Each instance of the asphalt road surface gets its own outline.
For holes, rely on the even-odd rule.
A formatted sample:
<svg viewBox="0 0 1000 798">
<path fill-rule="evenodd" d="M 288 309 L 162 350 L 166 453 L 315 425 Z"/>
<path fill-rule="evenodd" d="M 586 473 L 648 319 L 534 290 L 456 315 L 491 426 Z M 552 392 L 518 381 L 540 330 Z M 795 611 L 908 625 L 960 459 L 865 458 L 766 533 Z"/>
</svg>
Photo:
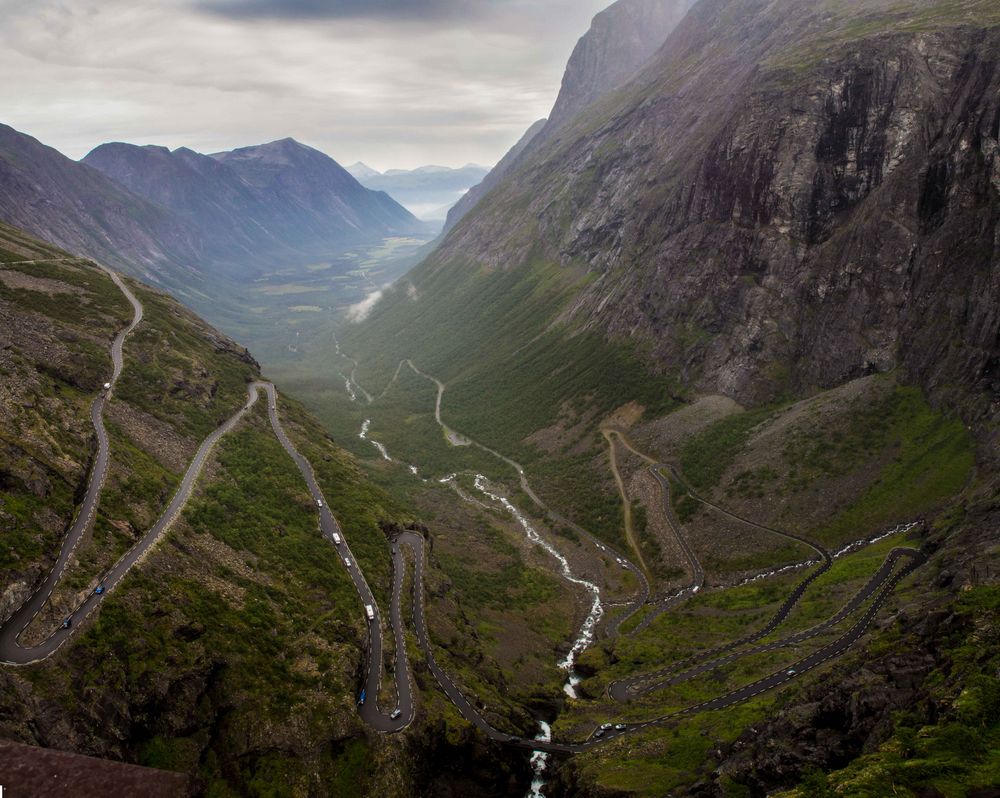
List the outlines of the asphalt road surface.
<svg viewBox="0 0 1000 798">
<path fill-rule="evenodd" d="M 658 467 L 654 465 L 649 470 L 660 484 L 665 517 L 673 535 L 688 563 L 691 580 L 687 586 L 672 596 L 657 602 L 628 635 L 632 636 L 641 633 L 659 616 L 684 600 L 692 596 L 705 587 L 706 579 L 704 569 L 676 521 L 671 503 L 669 481 L 663 476 Z"/>
<path fill-rule="evenodd" d="M 848 618 L 881 589 L 892 576 L 900 560 L 919 561 L 922 555 L 912 548 L 894 548 L 879 569 L 864 587 L 860 589 L 844 607 L 831 617 L 807 629 L 799 631 L 768 643 L 735 651 L 736 646 L 730 646 L 730 653 L 701 660 L 698 664 L 684 669 L 675 668 L 669 675 L 659 672 L 613 683 L 609 687 L 609 695 L 616 700 L 622 701 L 682 683 L 748 656 L 779 649 L 804 642 L 826 632 Z"/>
<path fill-rule="evenodd" d="M 18 641 L 24 630 L 47 602 L 60 579 L 80 540 L 93 524 L 110 459 L 110 444 L 103 420 L 104 411 L 123 368 L 123 346 L 126 338 L 143 319 L 143 307 L 115 272 L 105 270 L 133 306 L 133 320 L 115 338 L 111 348 L 112 374 L 109 381 L 111 388 L 100 393 L 91 406 L 91 419 L 97 438 L 98 446 L 85 496 L 68 531 L 52 571 L 31 597 L 0 627 L 0 663 L 21 665 L 39 661 L 51 655 L 71 636 L 73 629 L 60 628 L 41 644 L 30 648 L 22 647 Z M 74 624 L 84 617 L 82 606 L 70 619 Z M 97 605 L 103 596 L 92 596 L 87 606 Z"/>
<path fill-rule="evenodd" d="M 396 708 L 401 714 L 395 719 L 378 708 L 378 700 L 383 672 L 383 634 L 381 616 L 376 600 L 354 555 L 318 484 L 311 465 L 297 450 L 284 431 L 278 415 L 276 389 L 271 383 L 254 383 L 252 390 L 260 389 L 267 393 L 270 422 L 277 438 L 296 465 L 317 505 L 322 533 L 329 543 L 335 547 L 349 573 L 362 604 L 373 608 L 374 620 L 368 621 L 369 635 L 366 678 L 363 688 L 367 698 L 359 706 L 359 712 L 363 720 L 379 732 L 398 732 L 412 721 L 414 714 L 413 694 L 409 666 L 407 661 L 402 617 L 400 608 L 403 566 L 401 555 L 398 551 L 394 553 L 395 581 L 390 611 L 395 640 L 396 663 L 395 672 Z"/>
<path fill-rule="evenodd" d="M 810 572 L 793 590 L 766 625 L 758 630 L 722 646 L 703 652 L 681 663 L 675 663 L 669 667 L 611 684 L 608 692 L 614 699 L 623 701 L 636 694 L 636 689 L 641 683 L 657 679 L 673 672 L 679 668 L 689 667 L 738 648 L 749 645 L 769 635 L 785 621 L 812 583 L 832 567 L 833 559 L 829 551 L 817 543 L 806 538 L 757 523 L 739 516 L 702 498 L 690 488 L 672 466 L 665 464 L 657 464 L 654 469 L 665 491 L 665 501 L 669 501 L 669 483 L 662 479 L 661 470 L 669 470 L 678 482 L 683 485 L 691 497 L 700 503 L 732 519 L 781 537 L 803 544 L 817 552 L 819 556 L 819 567 Z M 653 618 L 647 618 L 644 623 L 650 622 Z"/>
</svg>

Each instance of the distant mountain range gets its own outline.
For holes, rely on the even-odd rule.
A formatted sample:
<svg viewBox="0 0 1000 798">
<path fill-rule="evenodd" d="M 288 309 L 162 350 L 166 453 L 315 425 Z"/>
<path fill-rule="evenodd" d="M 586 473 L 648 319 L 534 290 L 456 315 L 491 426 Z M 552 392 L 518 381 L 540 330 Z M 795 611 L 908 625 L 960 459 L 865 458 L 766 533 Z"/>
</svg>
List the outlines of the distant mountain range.
<svg viewBox="0 0 1000 798">
<path fill-rule="evenodd" d="M 172 152 L 165 148 L 116 143 L 100 145 L 82 161 L 144 198 L 170 209 L 198 228 L 212 257 L 227 260 L 253 254 L 316 249 L 354 240 L 424 232 L 424 225 L 385 193 L 366 189 L 329 156 L 288 138 L 266 144 L 206 156 L 182 147 Z"/>
<path fill-rule="evenodd" d="M 122 268 L 127 267 L 158 284 L 181 282 L 184 275 L 199 271 L 196 267 L 204 259 L 204 243 L 200 231 L 161 205 L 151 203 L 96 170 L 76 162 L 40 142 L 5 125 L 0 125 L 0 220 L 21 228 L 75 253 L 84 254 Z"/>
<path fill-rule="evenodd" d="M 471 163 L 459 168 L 453 168 L 430 165 L 411 170 L 392 169 L 381 173 L 359 161 L 347 169 L 361 184 L 370 189 L 387 193 L 419 217 L 429 221 L 440 221 L 445 218 L 450 207 L 470 189 L 484 179 L 491 169 Z"/>
<path fill-rule="evenodd" d="M 0 220 L 18 226 L 75 253 L 99 259 L 162 286 L 186 292 L 197 278 L 225 271 L 238 276 L 278 258 L 307 258 L 386 237 L 428 234 L 428 226 L 383 192 L 366 189 L 328 155 L 289 139 L 207 156 L 183 147 L 172 152 L 162 147 L 116 143 L 101 145 L 78 163 L 31 137 L 0 124 Z"/>
</svg>

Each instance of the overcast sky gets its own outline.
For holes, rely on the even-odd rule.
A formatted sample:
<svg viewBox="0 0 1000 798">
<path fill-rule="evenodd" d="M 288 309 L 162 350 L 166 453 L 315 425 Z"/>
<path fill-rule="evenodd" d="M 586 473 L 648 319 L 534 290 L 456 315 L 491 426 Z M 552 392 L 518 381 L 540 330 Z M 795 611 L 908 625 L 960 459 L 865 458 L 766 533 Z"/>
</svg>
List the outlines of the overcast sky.
<svg viewBox="0 0 1000 798">
<path fill-rule="evenodd" d="M 555 98 L 565 62 L 593 15 L 611 0 L 0 0 L 0 120 L 77 159 L 105 141 L 185 146 L 208 153 L 291 136 L 327 152 L 346 166 L 359 159 L 378 169 L 496 162 L 534 120 L 546 116 Z"/>
</svg>

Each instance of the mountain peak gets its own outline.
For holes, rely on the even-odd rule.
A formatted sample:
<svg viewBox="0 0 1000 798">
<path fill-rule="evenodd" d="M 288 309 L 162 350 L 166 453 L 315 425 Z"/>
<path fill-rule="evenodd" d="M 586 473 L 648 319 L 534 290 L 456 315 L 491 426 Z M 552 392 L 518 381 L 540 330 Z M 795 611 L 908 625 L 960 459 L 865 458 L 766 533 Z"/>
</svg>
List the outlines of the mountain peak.
<svg viewBox="0 0 1000 798">
<path fill-rule="evenodd" d="M 287 150 L 292 149 L 313 149 L 303 144 L 291 137 L 286 137 L 259 146 L 263 149 L 264 148 L 283 149 Z"/>
<path fill-rule="evenodd" d="M 332 161 L 325 153 L 303 144 L 290 137 L 280 139 L 261 144 L 242 147 L 225 152 L 213 153 L 210 157 L 223 161 L 246 160 L 254 160 L 263 163 L 288 164 L 305 156 L 321 156 Z"/>
<path fill-rule="evenodd" d="M 410 214 L 390 198 L 368 191 L 327 155 L 288 137 L 275 141 L 206 156 L 184 147 L 174 150 L 126 145 L 101 145 L 83 161 L 139 195 L 178 214 L 202 232 L 212 256 L 226 259 L 237 253 L 255 254 L 266 251 L 281 251 L 371 237 L 419 232 L 423 226 Z"/>
<path fill-rule="evenodd" d="M 370 167 L 366 164 L 360 161 L 358 161 L 345 169 L 358 180 L 380 176 L 380 172 Z"/>
<path fill-rule="evenodd" d="M 595 16 L 590 29 L 579 41 L 568 63 L 557 99 L 549 118 L 551 123 L 557 126 L 567 122 L 588 105 L 626 82 L 652 57 L 694 4 L 694 0 L 618 0 Z"/>
</svg>

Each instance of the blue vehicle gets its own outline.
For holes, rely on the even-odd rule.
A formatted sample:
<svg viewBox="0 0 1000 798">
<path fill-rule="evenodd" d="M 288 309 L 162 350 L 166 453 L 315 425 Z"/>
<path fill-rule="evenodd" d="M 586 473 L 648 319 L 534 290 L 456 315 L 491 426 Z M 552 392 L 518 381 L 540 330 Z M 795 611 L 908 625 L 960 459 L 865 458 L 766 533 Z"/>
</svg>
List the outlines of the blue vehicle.
<svg viewBox="0 0 1000 798">
<path fill-rule="evenodd" d="M 94 591 L 96 595 L 102 595 L 104 592 L 104 587 L 102 586 L 98 586 Z"/>
<path fill-rule="evenodd" d="M 358 703 L 359 705 L 363 705 L 365 704 L 366 694 L 366 690 L 362 689 Z"/>
</svg>

